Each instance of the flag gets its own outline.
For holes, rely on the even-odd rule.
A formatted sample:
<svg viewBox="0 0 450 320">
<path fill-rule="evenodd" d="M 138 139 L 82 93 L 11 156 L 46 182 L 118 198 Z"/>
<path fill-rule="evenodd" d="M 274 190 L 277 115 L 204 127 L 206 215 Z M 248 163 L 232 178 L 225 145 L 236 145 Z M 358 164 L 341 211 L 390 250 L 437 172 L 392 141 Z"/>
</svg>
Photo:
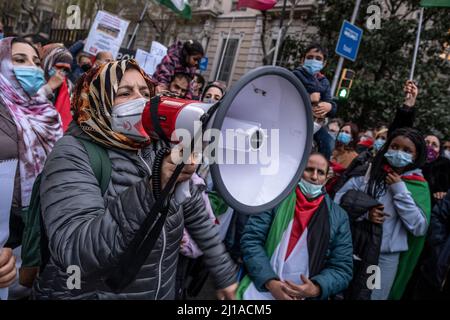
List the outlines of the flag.
<svg viewBox="0 0 450 320">
<path fill-rule="evenodd" d="M 265 251 L 271 263 L 271 265 L 274 271 L 280 269 L 278 266 L 285 263 L 285 258 L 284 253 L 286 252 L 285 247 L 291 233 L 294 217 L 296 201 L 296 191 L 294 190 L 280 205 L 278 209 L 273 222 L 270 228 L 265 245 Z M 264 299 L 260 296 L 265 296 L 265 299 L 271 299 L 271 294 L 266 292 L 263 293 L 258 291 L 252 281 L 249 275 L 246 275 L 240 283 L 236 294 L 238 300 L 259 300 Z"/>
<path fill-rule="evenodd" d="M 396 276 L 390 291 L 389 300 L 399 300 L 401 299 L 412 276 L 416 265 L 417 265 L 425 243 L 426 236 L 414 236 L 410 233 L 408 233 L 408 250 L 401 252 L 397 269 Z M 401 177 L 416 204 L 419 206 L 426 218 L 428 224 L 430 223 L 431 209 L 431 198 L 428 184 L 422 176 L 414 175 Z"/>
<path fill-rule="evenodd" d="M 189 4 L 188 0 L 158 0 L 159 3 L 169 8 L 175 12 L 179 14 L 184 18 L 187 19 L 191 19 L 192 17 L 191 8 Z"/>
<path fill-rule="evenodd" d="M 450 7 L 450 0 L 422 0 L 420 4 L 421 7 Z"/>
<path fill-rule="evenodd" d="M 238 8 L 245 7 L 263 11 L 268 10 L 274 7 L 277 2 L 276 0 L 239 0 L 238 3 Z"/>
<path fill-rule="evenodd" d="M 72 116 L 70 108 L 71 108 L 70 102 L 69 89 L 66 80 L 64 80 L 59 90 L 59 92 L 55 102 L 55 107 L 56 109 L 59 113 L 62 121 L 63 131 L 65 132 L 67 129 L 69 125 L 72 120 Z"/>
</svg>

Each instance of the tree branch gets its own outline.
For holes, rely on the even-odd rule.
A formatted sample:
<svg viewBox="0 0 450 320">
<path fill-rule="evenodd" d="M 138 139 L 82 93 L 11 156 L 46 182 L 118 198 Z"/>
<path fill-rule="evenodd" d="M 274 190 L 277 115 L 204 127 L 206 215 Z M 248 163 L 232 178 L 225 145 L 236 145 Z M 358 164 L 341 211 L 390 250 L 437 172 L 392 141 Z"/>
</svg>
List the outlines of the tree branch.
<svg viewBox="0 0 450 320">
<path fill-rule="evenodd" d="M 267 14 L 267 12 L 266 11 L 262 11 L 262 17 L 263 15 L 262 24 L 262 30 L 260 38 L 262 50 L 263 50 L 263 57 L 262 61 L 265 66 L 267 63 L 267 52 L 265 43 L 266 33 Z"/>
</svg>

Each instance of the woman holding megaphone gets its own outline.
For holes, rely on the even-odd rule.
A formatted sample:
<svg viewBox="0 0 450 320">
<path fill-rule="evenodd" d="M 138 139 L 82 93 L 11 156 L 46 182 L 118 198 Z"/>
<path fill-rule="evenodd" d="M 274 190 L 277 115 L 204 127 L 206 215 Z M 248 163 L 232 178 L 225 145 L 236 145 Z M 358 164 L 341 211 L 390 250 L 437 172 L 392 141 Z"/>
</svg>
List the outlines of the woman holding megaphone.
<svg viewBox="0 0 450 320">
<path fill-rule="evenodd" d="M 156 201 L 152 181 L 157 178 L 153 166 L 161 147 L 142 130 L 141 115 L 146 103 L 154 94 L 155 84 L 133 60 L 123 60 L 118 62 L 108 63 L 85 74 L 76 85 L 72 105 L 74 119 L 63 138 L 59 140 L 47 161 L 43 172 L 40 190 L 43 221 L 47 234 L 50 257 L 34 285 L 34 297 L 42 299 L 173 299 L 179 244 L 185 227 L 203 252 L 208 266 L 216 282 L 218 298 L 233 299 L 236 286 L 235 267 L 219 238 L 217 227 L 210 223 L 201 194 L 191 182 L 190 189 L 191 196 L 181 203 L 177 202 L 176 197 L 169 198 L 165 220 L 160 220 L 164 210 L 157 212 L 158 221 L 163 221 L 161 232 L 157 233 L 152 246 L 142 248 L 142 235 L 151 234 L 158 224 L 148 220 Z M 170 156 L 165 155 L 160 166 L 162 189 L 176 168 Z M 185 166 L 177 181 L 188 181 L 195 170 L 195 164 Z M 129 269 L 135 268 L 136 255 L 143 255 L 142 263 L 128 282 L 122 283 Z M 79 285 L 71 286 L 69 268 L 79 271 Z M 100 157 L 100 170 L 94 165 L 93 156 Z M 126 270 L 118 279 L 113 277 L 122 270 Z M 102 178 L 97 178 L 99 170 Z"/>
</svg>

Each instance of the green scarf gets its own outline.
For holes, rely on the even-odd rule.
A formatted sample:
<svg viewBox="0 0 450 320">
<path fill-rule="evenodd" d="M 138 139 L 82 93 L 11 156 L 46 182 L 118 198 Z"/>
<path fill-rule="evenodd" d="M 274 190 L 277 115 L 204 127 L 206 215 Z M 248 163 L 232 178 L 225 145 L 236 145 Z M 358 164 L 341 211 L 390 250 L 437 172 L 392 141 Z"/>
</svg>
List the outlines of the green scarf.
<svg viewBox="0 0 450 320">
<path fill-rule="evenodd" d="M 208 192 L 208 196 L 214 215 L 217 217 L 221 215 L 226 212 L 229 206 L 228 205 L 218 193 L 214 191 L 210 191 L 212 192 Z"/>
<path fill-rule="evenodd" d="M 403 252 L 400 254 L 400 258 L 395 280 L 391 289 L 389 299 L 392 300 L 400 300 L 412 275 L 421 254 L 425 241 L 426 236 L 422 236 L 416 237 L 409 233 L 408 236 L 408 251 Z M 409 177 L 403 177 L 403 181 L 404 181 L 413 198 L 416 203 L 424 213 L 428 223 L 430 222 L 431 210 L 431 199 L 428 184 L 422 177 L 414 179 L 415 178 L 409 179 Z"/>
</svg>

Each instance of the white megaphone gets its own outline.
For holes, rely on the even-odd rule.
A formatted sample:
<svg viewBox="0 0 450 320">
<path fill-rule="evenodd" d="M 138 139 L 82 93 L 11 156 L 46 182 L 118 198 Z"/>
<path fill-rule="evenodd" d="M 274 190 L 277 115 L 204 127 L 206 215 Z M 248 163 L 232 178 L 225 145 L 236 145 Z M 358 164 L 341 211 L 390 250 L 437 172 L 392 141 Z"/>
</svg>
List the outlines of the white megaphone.
<svg viewBox="0 0 450 320">
<path fill-rule="evenodd" d="M 240 212 L 251 214 L 258 213 L 274 208 L 295 188 L 306 165 L 312 147 L 313 127 L 313 120 L 310 98 L 300 81 L 289 71 L 280 67 L 265 66 L 255 69 L 241 78 L 217 104 L 210 104 L 187 100 L 165 97 L 156 97 L 149 102 L 144 111 L 142 121 L 145 131 L 154 138 L 162 138 L 168 142 L 176 143 L 183 139 L 176 135 L 182 129 L 193 137 L 201 132 L 209 143 L 204 150 L 211 151 L 206 156 L 209 160 L 212 178 L 215 188 L 229 206 Z M 201 121 L 203 126 L 194 126 L 194 121 Z"/>
</svg>

